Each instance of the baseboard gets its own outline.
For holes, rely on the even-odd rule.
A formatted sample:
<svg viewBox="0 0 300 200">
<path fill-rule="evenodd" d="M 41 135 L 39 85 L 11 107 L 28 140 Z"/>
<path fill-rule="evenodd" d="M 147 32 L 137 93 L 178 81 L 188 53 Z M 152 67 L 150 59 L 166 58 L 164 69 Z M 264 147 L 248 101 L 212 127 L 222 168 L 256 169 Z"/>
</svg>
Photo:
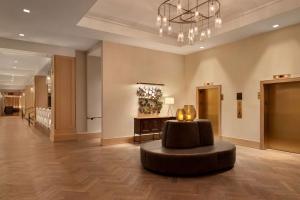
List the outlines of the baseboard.
<svg viewBox="0 0 300 200">
<path fill-rule="evenodd" d="M 81 141 L 84 140 L 88 140 L 97 139 L 101 138 L 101 133 L 77 133 L 76 136 L 77 136 L 77 140 Z"/>
<path fill-rule="evenodd" d="M 233 138 L 225 136 L 221 136 L 222 139 L 229 141 L 237 145 L 253 148 L 260 149 L 260 143 L 256 141 L 241 139 L 237 138 Z"/>
<path fill-rule="evenodd" d="M 133 138 L 132 136 L 128 136 L 128 137 L 110 138 L 103 138 L 101 143 L 102 143 L 103 146 L 113 145 L 118 144 L 129 143 L 133 143 Z"/>
<path fill-rule="evenodd" d="M 55 133 L 51 133 L 50 136 L 50 140 L 53 142 L 57 142 L 72 141 L 77 140 L 77 138 L 76 133 L 64 133 L 66 134 L 58 133 L 60 134 Z"/>
</svg>

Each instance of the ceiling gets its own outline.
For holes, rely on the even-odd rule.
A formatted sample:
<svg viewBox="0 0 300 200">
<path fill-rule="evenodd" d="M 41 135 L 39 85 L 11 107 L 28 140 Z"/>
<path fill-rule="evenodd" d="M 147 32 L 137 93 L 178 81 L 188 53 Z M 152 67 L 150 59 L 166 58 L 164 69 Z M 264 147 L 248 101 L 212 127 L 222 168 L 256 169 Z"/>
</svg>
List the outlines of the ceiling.
<svg viewBox="0 0 300 200">
<path fill-rule="evenodd" d="M 115 36 L 107 39 L 120 42 L 148 48 L 161 50 L 181 54 L 189 54 L 200 50 L 200 46 L 206 47 L 203 49 L 211 48 L 223 44 L 261 33 L 274 30 L 272 25 L 279 24 L 281 28 L 300 22 L 300 0 L 220 0 L 223 20 L 223 27 L 213 32 L 214 37 L 202 42 L 198 42 L 192 46 L 187 45 L 181 46 L 176 42 L 176 38 L 168 36 L 162 38 L 158 36 L 158 31 L 155 22 L 157 14 L 157 8 L 163 0 L 98 0 L 80 21 L 77 25 L 101 32 L 108 32 Z M 123 39 L 118 36 L 123 36 Z"/>
<path fill-rule="evenodd" d="M 34 42 L 78 49 L 86 50 L 91 46 L 97 42 L 98 39 L 86 37 L 81 28 L 75 25 L 80 19 L 97 0 L 0 0 L 0 37 Z M 29 14 L 23 12 L 24 8 L 30 9 L 31 13 Z M 25 34 L 25 37 L 18 37 L 19 32 Z"/>
<path fill-rule="evenodd" d="M 181 46 L 178 44 L 174 36 L 159 37 L 155 23 L 158 7 L 163 0 L 53 0 L 49 1 L 43 0 L 0 0 L 0 38 L 5 38 L 52 45 L 81 50 L 89 50 L 89 55 L 101 55 L 101 49 L 97 48 L 100 40 L 104 40 L 146 48 L 186 55 L 187 54 L 210 48 L 261 33 L 275 30 L 272 25 L 279 24 L 281 28 L 294 24 L 300 23 L 300 0 L 219 0 L 221 4 L 223 23 L 222 28 L 213 32 L 213 37 L 203 42 L 198 42 L 192 46 L 187 45 Z M 0 89 L 21 89 L 32 80 L 34 75 L 49 66 L 50 58 L 43 54 L 17 50 L 0 49 Z M 24 8 L 31 10 L 30 14 L 22 12 Z M 24 38 L 17 35 L 21 33 L 24 34 Z"/>
<path fill-rule="evenodd" d="M 45 68 L 49 68 L 51 60 L 50 58 L 44 55 L 31 52 L 21 51 L 17 50 L 3 49 L 0 48 L 0 89 L 11 89 L 16 90 L 23 89 L 25 85 L 30 84 L 33 78 L 33 76 L 37 74 Z"/>
<path fill-rule="evenodd" d="M 100 19 L 112 20 L 113 21 L 133 26 L 137 26 L 137 28 L 143 28 L 154 29 L 157 33 L 156 20 L 157 10 L 158 6 L 162 3 L 162 0 L 104 0 L 98 0 L 92 7 L 87 14 L 87 16 Z M 245 12 L 249 11 L 264 5 L 274 2 L 274 0 L 221 0 L 222 6 L 222 16 L 224 19 L 228 19 L 234 16 L 238 16 Z M 174 0 L 176 5 L 177 0 Z"/>
<path fill-rule="evenodd" d="M 53 0 L 49 1 L 43 0 L 0 0 L 0 37 L 54 45 L 66 47 L 74 49 L 87 50 L 94 46 L 100 40 L 104 40 L 122 43 L 147 48 L 182 54 L 188 54 L 200 50 L 199 46 L 205 46 L 204 50 L 215 46 L 234 41 L 253 35 L 273 30 L 272 24 L 280 24 L 280 28 L 300 22 L 300 0 L 220 0 L 222 6 L 223 28 L 214 32 L 214 37 L 204 42 L 191 46 L 179 46 L 174 37 L 159 37 L 155 25 L 155 21 L 157 13 L 157 9 L 162 0 Z M 27 8 L 31 10 L 30 14 L 22 13 L 23 8 Z M 24 33 L 26 37 L 19 37 L 17 33 Z"/>
</svg>

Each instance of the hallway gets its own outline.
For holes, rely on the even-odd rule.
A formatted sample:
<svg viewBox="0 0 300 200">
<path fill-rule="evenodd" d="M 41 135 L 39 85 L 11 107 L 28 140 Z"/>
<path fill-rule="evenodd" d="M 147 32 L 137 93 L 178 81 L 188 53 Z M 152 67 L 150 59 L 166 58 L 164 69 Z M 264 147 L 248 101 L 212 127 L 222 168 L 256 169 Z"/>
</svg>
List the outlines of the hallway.
<svg viewBox="0 0 300 200">
<path fill-rule="evenodd" d="M 264 151 L 237 146 L 237 162 L 234 169 L 221 174 L 192 178 L 175 178 L 156 175 L 142 169 L 139 160 L 139 150 L 137 146 L 128 144 L 105 147 L 100 147 L 97 142 L 79 142 L 51 143 L 47 136 L 27 127 L 24 121 L 17 117 L 2 117 L 0 123 L 0 200 L 53 200 L 63 199 L 76 200 L 99 199 L 103 200 L 110 199 L 143 199 L 160 200 L 183 199 L 187 200 L 204 198 L 209 199 L 269 199 L 300 199 L 300 159 L 300 155 L 274 151 Z"/>
</svg>

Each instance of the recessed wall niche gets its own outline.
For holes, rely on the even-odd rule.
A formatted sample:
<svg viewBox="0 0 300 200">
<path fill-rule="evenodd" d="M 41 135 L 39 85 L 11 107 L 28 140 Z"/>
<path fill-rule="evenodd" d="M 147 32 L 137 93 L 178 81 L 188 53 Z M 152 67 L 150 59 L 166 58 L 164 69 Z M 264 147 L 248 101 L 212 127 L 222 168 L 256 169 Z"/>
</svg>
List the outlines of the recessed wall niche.
<svg viewBox="0 0 300 200">
<path fill-rule="evenodd" d="M 160 114 L 162 107 L 163 103 L 162 98 L 163 94 L 162 89 L 155 85 L 145 84 L 144 85 L 138 88 L 137 91 L 138 101 L 139 109 L 138 107 L 139 114 L 143 114 L 150 115 Z"/>
</svg>

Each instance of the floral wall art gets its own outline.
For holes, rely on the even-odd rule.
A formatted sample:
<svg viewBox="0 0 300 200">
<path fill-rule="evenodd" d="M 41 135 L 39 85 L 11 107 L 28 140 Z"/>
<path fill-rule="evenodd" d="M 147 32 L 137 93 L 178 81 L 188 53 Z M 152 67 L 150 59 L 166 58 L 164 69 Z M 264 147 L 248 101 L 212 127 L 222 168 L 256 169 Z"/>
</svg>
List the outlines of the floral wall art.
<svg viewBox="0 0 300 200">
<path fill-rule="evenodd" d="M 139 113 L 146 114 L 159 114 L 162 108 L 163 103 L 161 99 L 163 95 L 162 91 L 160 88 L 154 87 L 148 87 L 144 86 L 146 87 L 139 87 L 137 91 L 138 100 L 139 108 L 138 107 Z"/>
</svg>

